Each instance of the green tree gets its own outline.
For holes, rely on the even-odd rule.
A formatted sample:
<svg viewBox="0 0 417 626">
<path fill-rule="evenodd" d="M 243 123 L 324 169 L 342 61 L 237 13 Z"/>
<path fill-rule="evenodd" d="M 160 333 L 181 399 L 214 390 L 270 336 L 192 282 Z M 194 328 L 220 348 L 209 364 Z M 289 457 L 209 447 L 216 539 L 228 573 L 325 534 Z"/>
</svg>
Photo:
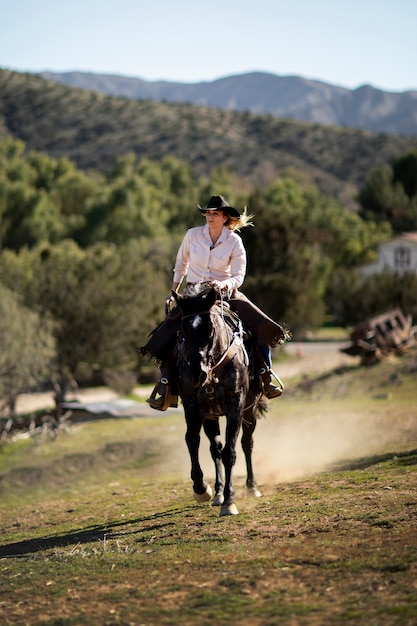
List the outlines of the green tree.
<svg viewBox="0 0 417 626">
<path fill-rule="evenodd" d="M 83 174 L 67 159 L 63 158 L 56 160 L 44 155 L 35 153 L 25 154 L 23 143 L 6 140 L 0 147 L 0 247 L 18 250 L 25 246 L 32 247 L 41 243 L 55 243 L 67 237 L 75 236 L 85 225 L 87 208 L 92 200 L 102 190 L 102 177 L 94 174 Z"/>
<path fill-rule="evenodd" d="M 22 305 L 15 294 L 0 283 L 0 415 L 12 418 L 15 417 L 15 403 L 19 394 L 29 392 L 48 380 L 50 373 L 50 367 L 55 354 L 55 347 L 52 334 L 52 325 L 42 318 L 35 312 Z"/>
<path fill-rule="evenodd" d="M 395 233 L 417 230 L 417 151 L 411 150 L 394 159 L 391 169 L 378 167 L 373 170 L 367 178 L 359 194 L 359 200 L 361 207 L 359 213 L 364 219 L 381 223 L 388 222 Z"/>
<path fill-rule="evenodd" d="M 26 304 L 43 318 L 50 317 L 54 320 L 54 331 L 56 342 L 56 356 L 54 380 L 57 404 L 64 400 L 69 387 L 78 376 L 82 366 L 97 367 L 102 371 L 134 370 L 137 366 L 136 346 L 140 345 L 163 313 L 163 301 L 168 289 L 166 250 L 162 242 L 157 245 L 151 240 L 132 240 L 122 247 L 101 243 L 82 251 L 73 241 L 67 240 L 56 245 L 42 246 L 31 251 L 23 250 L 18 254 L 6 250 L 0 258 L 0 268 L 4 277 L 21 292 Z"/>
<path fill-rule="evenodd" d="M 190 164 L 181 161 L 174 157 L 170 156 L 164 158 L 161 164 L 162 170 L 168 178 L 168 187 L 167 192 L 164 197 L 163 204 L 168 213 L 167 223 L 167 227 L 170 233 L 177 233 L 183 236 L 185 231 L 196 223 L 195 218 L 197 204 L 202 201 L 199 195 L 199 185 L 194 175 Z"/>
<path fill-rule="evenodd" d="M 337 322 L 344 326 L 355 325 L 367 318 L 380 313 L 391 308 L 401 308 L 404 313 L 412 315 L 415 324 L 417 320 L 417 277 L 415 273 L 409 272 L 401 275 L 388 272 L 363 277 L 359 272 L 340 268 L 335 274 L 333 284 L 333 297 L 335 304 L 335 317 Z"/>
<path fill-rule="evenodd" d="M 374 226 L 366 223 L 358 216 L 349 212 L 334 200 L 323 196 L 311 186 L 303 187 L 290 178 L 276 179 L 266 190 L 258 190 L 248 198 L 248 211 L 254 214 L 255 228 L 241 231 L 248 251 L 248 275 L 243 289 L 275 319 L 286 321 L 295 334 L 322 323 L 328 306 L 327 294 L 335 268 L 345 265 L 356 265 L 369 259 L 369 247 L 382 239 L 388 230 L 378 231 Z"/>
<path fill-rule="evenodd" d="M 86 224 L 77 239 L 82 245 L 90 245 L 99 241 L 107 241 L 120 245 L 131 239 L 143 237 L 164 237 L 170 230 L 169 226 L 175 212 L 173 212 L 176 202 L 172 201 L 172 207 L 168 201 L 173 198 L 170 189 L 170 178 L 168 173 L 163 171 L 161 165 L 144 158 L 137 164 L 134 155 L 128 154 L 118 160 L 109 178 L 108 184 L 103 188 L 100 194 L 91 199 L 89 209 L 86 216 Z"/>
<path fill-rule="evenodd" d="M 393 161 L 393 183 L 400 183 L 408 197 L 411 200 L 417 196 L 417 150 L 413 149 L 403 154 Z"/>
</svg>

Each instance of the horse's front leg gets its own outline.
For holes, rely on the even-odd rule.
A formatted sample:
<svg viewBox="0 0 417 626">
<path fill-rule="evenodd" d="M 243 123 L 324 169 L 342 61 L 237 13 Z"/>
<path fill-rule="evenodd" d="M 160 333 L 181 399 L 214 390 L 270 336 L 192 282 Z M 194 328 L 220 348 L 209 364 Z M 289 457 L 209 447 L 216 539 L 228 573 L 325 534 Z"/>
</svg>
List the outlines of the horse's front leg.
<svg viewBox="0 0 417 626">
<path fill-rule="evenodd" d="M 212 495 L 211 487 L 204 481 L 203 473 L 199 461 L 200 433 L 202 424 L 202 420 L 197 411 L 190 411 L 185 408 L 186 425 L 187 425 L 185 440 L 188 448 L 191 462 L 191 477 L 193 485 L 194 498 L 199 502 L 205 502 L 210 500 Z"/>
<path fill-rule="evenodd" d="M 245 414 L 242 427 L 242 436 L 241 443 L 245 458 L 247 473 L 246 486 L 249 494 L 256 497 L 260 497 L 262 494 L 258 489 L 256 480 L 254 476 L 252 460 L 253 447 L 254 443 L 253 438 L 253 433 L 256 427 L 256 418 L 251 411 L 251 414 L 247 415 Z"/>
<path fill-rule="evenodd" d="M 224 501 L 224 485 L 225 481 L 223 463 L 221 454 L 223 447 L 220 436 L 220 428 L 218 419 L 205 419 L 203 425 L 204 430 L 210 442 L 210 451 L 215 467 L 215 472 L 216 476 L 215 481 L 215 495 L 212 504 L 214 506 L 220 506 Z"/>
<path fill-rule="evenodd" d="M 238 510 L 234 500 L 235 493 L 232 476 L 233 470 L 236 460 L 236 445 L 240 429 L 241 423 L 242 408 L 239 403 L 239 410 L 234 410 L 226 416 L 227 421 L 225 443 L 222 453 L 222 457 L 225 473 L 224 502 L 221 507 L 220 516 L 233 515 L 238 514 Z"/>
</svg>

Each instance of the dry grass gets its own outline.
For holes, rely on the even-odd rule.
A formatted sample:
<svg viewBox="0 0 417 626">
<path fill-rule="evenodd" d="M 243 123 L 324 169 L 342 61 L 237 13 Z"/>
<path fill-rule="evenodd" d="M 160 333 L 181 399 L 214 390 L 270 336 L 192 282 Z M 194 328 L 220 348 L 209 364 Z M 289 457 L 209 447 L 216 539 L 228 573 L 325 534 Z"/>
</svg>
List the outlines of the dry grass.
<svg viewBox="0 0 417 626">
<path fill-rule="evenodd" d="M 324 624 L 387 625 L 413 625 L 417 623 L 417 555 L 416 494 L 417 440 L 415 371 L 416 355 L 390 360 L 374 368 L 344 367 L 334 374 L 313 373 L 287 383 L 286 396 L 271 405 L 271 411 L 255 432 L 255 468 L 264 497 L 254 500 L 246 497 L 241 454 L 236 469 L 237 500 L 241 515 L 231 518 L 219 518 L 217 508 L 193 504 L 182 416 L 176 413 L 121 420 L 105 420 L 76 425 L 67 433 L 40 445 L 26 440 L 1 449 L 1 475 L 0 616 L 4 626 L 135 625 L 221 625 L 226 624 L 268 626 L 278 624 L 320 626 Z M 209 479 L 214 474 L 203 439 L 202 457 Z"/>
</svg>

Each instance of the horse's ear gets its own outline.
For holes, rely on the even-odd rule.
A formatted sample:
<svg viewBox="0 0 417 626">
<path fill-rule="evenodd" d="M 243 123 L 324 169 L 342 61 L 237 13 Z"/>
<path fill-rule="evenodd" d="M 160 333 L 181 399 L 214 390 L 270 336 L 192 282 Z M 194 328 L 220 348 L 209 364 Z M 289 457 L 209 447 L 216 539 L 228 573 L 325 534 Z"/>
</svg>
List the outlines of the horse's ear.
<svg viewBox="0 0 417 626">
<path fill-rule="evenodd" d="M 172 290 L 171 292 L 177 304 L 178 304 L 180 299 L 181 299 L 179 295 L 176 291 Z"/>
<path fill-rule="evenodd" d="M 208 292 L 207 297 L 207 303 L 209 308 L 214 305 L 215 301 L 216 303 L 217 297 L 218 295 L 216 290 L 213 288 Z"/>
</svg>

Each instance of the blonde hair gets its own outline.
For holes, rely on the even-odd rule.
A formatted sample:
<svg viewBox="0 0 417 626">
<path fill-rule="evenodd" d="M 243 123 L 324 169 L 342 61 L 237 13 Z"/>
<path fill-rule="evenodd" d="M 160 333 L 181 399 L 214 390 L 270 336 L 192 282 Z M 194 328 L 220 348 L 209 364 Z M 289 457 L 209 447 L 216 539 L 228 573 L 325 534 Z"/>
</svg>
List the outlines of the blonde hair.
<svg viewBox="0 0 417 626">
<path fill-rule="evenodd" d="M 233 231 L 237 230 L 238 232 L 242 228 L 249 226 L 254 226 L 252 220 L 254 216 L 253 214 L 247 214 L 247 207 L 245 206 L 242 214 L 238 217 L 234 217 L 230 216 L 225 213 L 227 220 L 224 225 L 230 230 Z"/>
</svg>

